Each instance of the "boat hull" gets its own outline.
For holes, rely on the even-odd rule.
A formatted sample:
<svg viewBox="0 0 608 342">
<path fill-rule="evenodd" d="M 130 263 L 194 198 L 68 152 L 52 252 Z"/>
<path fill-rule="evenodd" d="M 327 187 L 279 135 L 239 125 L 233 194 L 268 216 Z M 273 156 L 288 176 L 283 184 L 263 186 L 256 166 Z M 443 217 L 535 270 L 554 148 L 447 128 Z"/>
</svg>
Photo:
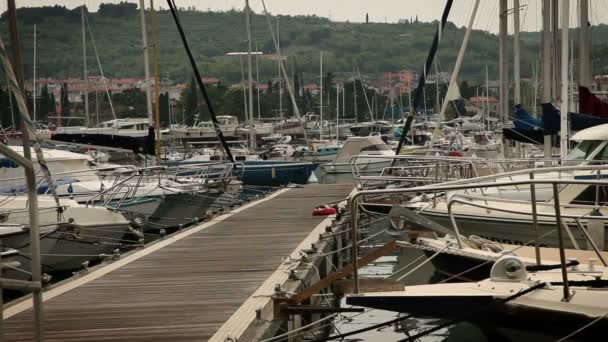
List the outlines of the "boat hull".
<svg viewBox="0 0 608 342">
<path fill-rule="evenodd" d="M 522 245 L 535 240 L 536 236 L 531 221 L 511 218 L 502 218 L 494 215 L 482 216 L 467 216 L 456 214 L 455 218 L 460 234 L 467 236 L 476 235 L 497 242 L 514 245 Z M 538 222 L 538 236 L 544 236 L 540 242 L 541 247 L 559 247 L 559 242 L 556 232 L 556 224 L 553 222 Z M 451 228 L 452 224 L 447 214 L 431 212 L 432 211 L 421 211 L 420 214 L 446 227 Z M 569 225 L 569 228 L 577 243 L 582 248 L 587 248 L 587 243 L 583 235 L 578 227 L 574 225 Z M 564 234 L 564 248 L 573 248 L 575 247 L 568 235 Z M 608 235 L 605 234 L 604 246 L 608 246 Z"/>
<path fill-rule="evenodd" d="M 317 168 L 318 164 L 306 162 L 300 163 L 277 161 L 245 161 L 243 170 L 239 171 L 242 182 L 246 185 L 271 186 L 277 186 L 286 185 L 290 183 L 301 184 L 306 184 L 312 173 Z"/>
<path fill-rule="evenodd" d="M 76 271 L 83 268 L 84 262 L 99 262 L 119 248 L 123 238 L 129 229 L 128 224 L 102 224 L 100 225 L 89 225 L 85 227 L 76 225 L 62 227 L 58 229 L 41 234 L 40 243 L 42 273 L 53 274 Z M 3 270 L 3 276 L 15 279 L 30 280 L 30 262 L 29 255 L 31 255 L 29 232 L 25 231 L 20 234 L 16 234 L 3 239 L 3 245 L 19 250 L 20 256 L 16 258 L 22 271 L 11 269 Z"/>
<path fill-rule="evenodd" d="M 357 160 L 357 170 L 361 173 L 378 173 L 391 164 L 391 159 L 384 160 L 376 158 L 373 159 L 359 158 Z M 327 173 L 333 174 L 334 173 L 352 173 L 353 171 L 350 163 L 338 163 L 330 162 L 322 165 L 322 169 Z"/>
</svg>

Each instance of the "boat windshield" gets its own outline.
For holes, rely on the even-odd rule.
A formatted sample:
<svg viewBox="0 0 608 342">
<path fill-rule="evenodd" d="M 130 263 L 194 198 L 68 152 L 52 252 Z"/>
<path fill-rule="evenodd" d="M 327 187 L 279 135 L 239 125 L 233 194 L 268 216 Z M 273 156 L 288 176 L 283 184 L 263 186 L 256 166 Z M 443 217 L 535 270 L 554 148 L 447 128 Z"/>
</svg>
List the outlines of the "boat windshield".
<svg viewBox="0 0 608 342">
<path fill-rule="evenodd" d="M 608 149 L 605 148 L 606 145 L 604 141 L 598 140 L 585 140 L 576 145 L 566 159 L 567 162 L 589 160 L 590 158 L 599 147 L 602 147 L 602 151 L 595 156 L 594 160 L 608 160 Z M 568 163 L 568 165 L 572 165 L 572 163 Z"/>
<path fill-rule="evenodd" d="M 365 147 L 361 149 L 361 152 L 370 151 L 376 151 L 391 150 L 389 146 L 385 144 L 375 144 L 377 145 L 373 145 Z"/>
</svg>

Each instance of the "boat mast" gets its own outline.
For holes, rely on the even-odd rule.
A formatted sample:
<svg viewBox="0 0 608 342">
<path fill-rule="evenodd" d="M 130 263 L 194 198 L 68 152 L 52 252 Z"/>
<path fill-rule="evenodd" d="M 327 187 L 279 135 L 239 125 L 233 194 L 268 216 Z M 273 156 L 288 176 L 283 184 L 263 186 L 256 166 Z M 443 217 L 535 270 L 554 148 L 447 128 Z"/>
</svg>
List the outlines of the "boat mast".
<svg viewBox="0 0 608 342">
<path fill-rule="evenodd" d="M 339 83 L 336 83 L 336 141 L 338 141 L 339 131 L 339 102 L 340 104 L 339 97 Z"/>
<path fill-rule="evenodd" d="M 256 143 L 255 130 L 253 127 L 254 114 L 253 109 L 253 87 L 252 64 L 252 58 L 251 54 L 252 50 L 251 31 L 250 26 L 250 13 L 249 0 L 245 0 L 246 6 L 246 24 L 248 49 L 247 52 L 248 79 L 248 97 L 249 113 L 251 125 L 251 129 L 249 130 L 250 146 L 250 152 L 255 154 L 255 147 Z"/>
<path fill-rule="evenodd" d="M 389 92 L 391 111 L 391 123 L 394 124 L 394 116 L 393 95 L 392 78 L 392 74 L 393 73 L 389 72 Z M 384 118 L 384 114 L 382 118 L 383 120 Z"/>
<path fill-rule="evenodd" d="M 153 115 L 152 111 L 151 94 L 150 80 L 149 63 L 148 48 L 147 35 L 147 27 L 145 15 L 145 7 L 144 0 L 139 0 L 140 7 L 140 11 L 141 27 L 144 63 L 145 84 L 146 92 L 146 101 L 148 122 L 150 127 L 153 127 L 154 123 Z"/>
<path fill-rule="evenodd" d="M 156 34 L 157 30 L 156 13 L 154 6 L 153 0 L 150 0 L 151 22 L 151 27 L 152 31 L 151 35 L 153 52 L 153 65 L 154 87 L 154 114 L 155 118 L 154 122 L 155 134 L 155 151 L 157 164 L 160 165 L 161 157 L 161 144 L 160 140 L 161 136 L 160 129 L 160 106 L 159 102 L 160 92 L 160 80 L 159 76 L 158 53 L 157 38 Z"/>
<path fill-rule="evenodd" d="M 503 129 L 508 127 L 509 111 L 508 107 L 509 91 L 508 68 L 508 53 L 507 36 L 508 32 L 507 21 L 507 0 L 500 0 L 499 14 L 500 24 L 499 30 L 500 38 L 499 40 L 500 44 L 500 56 L 499 60 L 500 68 L 500 108 L 501 120 Z M 509 158 L 509 142 L 505 139 L 503 134 L 503 149 L 504 157 Z"/>
<path fill-rule="evenodd" d="M 324 52 L 320 51 L 320 121 L 319 136 L 319 140 L 322 140 L 323 130 L 323 53 Z"/>
<path fill-rule="evenodd" d="M 568 65 L 569 53 L 568 49 L 569 21 L 569 1 L 562 1 L 562 16 L 561 21 L 562 25 L 561 30 L 561 100 L 560 111 L 561 109 L 560 118 L 560 157 L 562 160 L 566 158 L 568 151 L 568 144 L 569 140 L 568 135 L 568 107 L 569 103 L 568 88 Z"/>
<path fill-rule="evenodd" d="M 256 80 L 257 100 L 258 119 L 261 123 L 261 108 L 260 97 L 259 76 L 259 61 L 258 44 L 256 39 Z"/>
<path fill-rule="evenodd" d="M 85 21 L 85 8 L 84 4 L 81 8 L 81 25 L 83 56 L 83 85 L 84 83 L 83 91 L 84 99 L 85 121 L 85 126 L 88 127 L 90 126 L 89 117 L 89 110 L 88 87 L 88 83 L 87 60 L 86 58 L 87 54 L 86 42 Z"/>
<path fill-rule="evenodd" d="M 436 81 L 435 79 L 436 93 L 436 107 L 435 111 L 439 111 L 441 107 L 440 106 L 440 100 L 439 83 L 438 68 L 437 63 L 437 59 L 434 60 L 435 73 Z"/>
<path fill-rule="evenodd" d="M 589 11 L 589 0 L 579 0 L 579 61 L 580 65 L 579 70 L 579 85 L 586 87 L 591 87 L 591 80 L 590 55 L 590 51 L 589 18 L 588 19 Z"/>
<path fill-rule="evenodd" d="M 486 113 L 488 120 L 490 117 L 490 112 L 489 93 L 489 78 L 488 67 L 486 63 L 485 68 L 486 88 L 485 95 L 486 93 L 485 103 L 486 101 Z M 486 129 L 485 126 L 485 117 L 484 120 L 484 129 Z M 489 129 L 489 123 L 488 125 L 488 131 Z"/>
<path fill-rule="evenodd" d="M 446 94 L 451 94 L 457 86 L 457 80 L 464 56 L 468 43 L 477 12 L 479 6 L 480 0 L 476 0 L 468 24 L 458 56 L 451 77 L 447 92 Z M 442 104 L 441 110 L 439 114 L 438 123 L 435 127 L 434 132 L 431 138 L 430 146 L 433 146 L 434 140 L 438 137 L 440 128 L 439 123 L 443 122 L 444 118 L 449 102 L 449 96 L 446 95 Z"/>
<path fill-rule="evenodd" d="M 282 58 L 280 54 L 277 54 L 278 77 L 279 95 L 279 114 L 282 120 L 283 115 L 282 94 L 282 81 L 281 70 L 281 58 Z M 277 48 L 280 48 L 280 37 L 279 24 L 279 20 L 278 15 L 276 19 L 277 37 Z"/>
<path fill-rule="evenodd" d="M 356 76 L 353 80 L 354 104 L 354 110 L 355 122 L 358 122 L 357 103 L 357 99 L 356 84 Z M 355 63 L 354 59 L 353 62 L 353 68 L 354 70 Z M 362 80 L 359 81 L 362 82 Z"/>
<path fill-rule="evenodd" d="M 33 83 L 32 94 L 33 114 L 33 118 L 34 124 L 36 121 L 36 107 L 37 109 L 36 102 L 37 95 L 36 92 L 36 44 L 37 46 L 36 39 L 36 24 L 34 24 L 33 41 L 34 39 L 33 48 Z"/>
<path fill-rule="evenodd" d="M 542 42 L 542 61 L 541 68 L 542 92 L 541 103 L 550 103 L 552 100 L 552 72 L 551 59 L 552 61 L 551 52 L 551 18 L 552 14 L 551 7 L 551 0 L 543 0 L 542 4 L 543 8 L 542 13 L 543 19 Z M 547 159 L 551 158 L 552 154 L 552 140 L 551 135 L 544 135 L 544 158 Z"/>
<path fill-rule="evenodd" d="M 513 42 L 514 48 L 514 92 L 513 96 L 515 105 L 521 104 L 521 89 L 520 66 L 520 4 L 519 0 L 513 0 L 513 4 L 514 6 L 513 10 L 514 18 L 513 16 L 514 33 L 513 37 L 514 43 Z"/>
<path fill-rule="evenodd" d="M 413 102 L 413 106 L 411 106 L 411 111 L 404 123 L 402 133 L 396 149 L 396 155 L 399 155 L 416 114 L 416 111 L 422 101 L 423 91 L 420 90 L 424 88 L 426 78 L 427 70 L 429 70 L 432 65 L 439 43 L 442 32 L 446 25 L 450 10 L 453 4 L 453 0 L 447 0 L 441 19 L 440 24 L 437 29 L 429 52 L 420 75 Z M 391 165 L 395 165 L 396 159 L 391 162 Z"/>
<path fill-rule="evenodd" d="M 280 48 L 276 39 L 275 38 L 270 19 L 270 17 L 266 8 L 264 0 L 262 0 L 263 9 L 267 19 L 268 27 L 269 27 L 273 42 L 275 46 L 278 57 L 279 57 L 280 67 L 283 77 L 287 80 L 286 84 L 288 93 L 289 93 L 290 99 L 293 105 L 293 112 L 295 117 L 299 120 L 301 119 L 300 113 L 298 108 L 294 94 L 292 89 L 291 84 L 288 80 L 287 72 L 286 72 L 284 64 L 281 57 Z M 305 139 L 307 139 L 306 130 L 304 130 Z"/>
</svg>

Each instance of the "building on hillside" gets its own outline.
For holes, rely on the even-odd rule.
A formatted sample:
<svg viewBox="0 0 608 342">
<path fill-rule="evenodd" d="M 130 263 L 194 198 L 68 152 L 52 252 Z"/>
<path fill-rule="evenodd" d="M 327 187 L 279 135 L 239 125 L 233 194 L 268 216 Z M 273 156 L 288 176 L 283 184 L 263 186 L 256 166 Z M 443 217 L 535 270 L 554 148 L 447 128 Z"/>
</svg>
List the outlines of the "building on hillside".
<svg viewBox="0 0 608 342">
<path fill-rule="evenodd" d="M 320 86 L 316 84 L 307 84 L 309 85 L 304 85 L 304 90 L 308 91 L 310 94 L 315 96 L 319 95 L 320 91 Z M 301 97 L 304 94 L 300 94 Z"/>
<path fill-rule="evenodd" d="M 466 101 L 465 108 L 467 112 L 476 112 L 486 108 L 486 106 L 489 106 L 489 112 L 493 112 L 495 113 L 499 112 L 499 100 L 493 96 L 487 97 L 480 96 L 478 97 L 472 97 Z"/>
</svg>

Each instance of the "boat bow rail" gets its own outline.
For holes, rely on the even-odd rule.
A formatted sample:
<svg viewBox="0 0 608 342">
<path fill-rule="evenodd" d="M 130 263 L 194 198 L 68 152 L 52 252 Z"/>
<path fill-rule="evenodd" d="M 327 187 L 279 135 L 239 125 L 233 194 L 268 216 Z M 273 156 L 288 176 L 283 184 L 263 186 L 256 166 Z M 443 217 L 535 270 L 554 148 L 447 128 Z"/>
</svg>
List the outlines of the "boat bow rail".
<svg viewBox="0 0 608 342">
<path fill-rule="evenodd" d="M 526 186 L 534 195 L 536 186 L 551 185 L 553 197 L 550 203 L 554 209 L 554 222 L 558 237 L 560 252 L 560 262 L 566 266 L 562 230 L 566 230 L 564 223 L 564 218 L 561 213 L 562 206 L 560 202 L 560 186 L 572 185 L 608 187 L 608 181 L 600 179 L 536 179 L 532 177 L 526 179 L 490 182 L 486 180 L 472 183 L 456 184 L 447 183 L 407 188 L 398 188 L 378 190 L 362 190 L 350 196 L 349 205 L 352 211 L 351 232 L 353 239 L 351 261 L 354 265 L 355 293 L 359 293 L 358 256 L 358 226 L 360 205 L 364 197 L 393 194 L 404 194 L 437 193 L 451 191 L 460 191 L 474 189 L 486 189 L 497 187 L 506 187 L 510 188 Z M 595 166 L 585 165 L 574 167 L 558 167 L 542 169 L 547 172 L 585 170 L 595 172 L 608 171 L 608 166 Z M 592 247 L 599 259 L 605 262 L 599 250 L 593 240 L 580 224 L 580 218 L 590 218 L 589 214 L 585 214 L 578 217 L 573 217 L 579 224 L 583 236 Z M 533 222 L 532 229 L 538 225 L 538 213 L 535 200 L 531 200 Z M 459 248 L 463 248 L 463 242 L 458 227 L 454 225 L 453 230 Z M 567 275 L 564 274 L 564 283 L 567 288 Z M 597 208 L 597 205 L 585 206 L 590 209 Z M 527 170 L 528 174 L 533 174 L 535 170 Z M 539 244 L 535 242 L 535 248 L 539 249 Z M 601 217 L 592 219 L 604 219 L 607 217 Z"/>
</svg>

